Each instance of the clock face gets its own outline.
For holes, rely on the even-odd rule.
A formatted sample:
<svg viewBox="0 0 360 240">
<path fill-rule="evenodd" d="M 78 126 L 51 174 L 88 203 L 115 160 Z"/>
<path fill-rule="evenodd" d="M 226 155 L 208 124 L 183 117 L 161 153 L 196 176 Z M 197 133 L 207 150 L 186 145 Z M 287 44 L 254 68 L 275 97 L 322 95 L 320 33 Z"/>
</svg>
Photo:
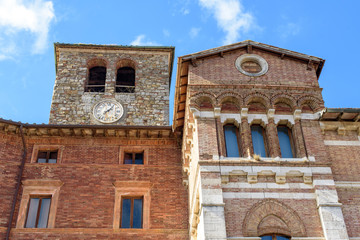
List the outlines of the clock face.
<svg viewBox="0 0 360 240">
<path fill-rule="evenodd" d="M 112 123 L 117 121 L 122 117 L 124 112 L 121 104 L 117 102 L 109 100 L 105 100 L 98 103 L 94 106 L 93 111 L 94 118 L 103 123 Z"/>
</svg>

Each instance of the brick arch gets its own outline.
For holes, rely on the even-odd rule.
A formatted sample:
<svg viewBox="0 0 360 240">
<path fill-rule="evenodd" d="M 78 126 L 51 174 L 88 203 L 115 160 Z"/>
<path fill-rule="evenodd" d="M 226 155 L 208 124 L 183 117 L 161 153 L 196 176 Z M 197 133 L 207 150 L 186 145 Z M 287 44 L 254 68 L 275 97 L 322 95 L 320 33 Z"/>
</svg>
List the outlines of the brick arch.
<svg viewBox="0 0 360 240">
<path fill-rule="evenodd" d="M 259 102 L 263 104 L 267 109 L 271 108 L 270 100 L 269 97 L 261 93 L 251 93 L 244 97 L 244 103 L 247 107 L 251 102 Z"/>
<path fill-rule="evenodd" d="M 273 107 L 277 104 L 279 103 L 283 103 L 287 104 L 294 110 L 296 106 L 296 101 L 291 95 L 283 94 L 278 94 L 271 97 L 271 103 Z"/>
<path fill-rule="evenodd" d="M 278 231 L 277 233 L 282 234 L 288 235 L 294 237 L 302 237 L 306 236 L 306 230 L 304 225 L 300 218 L 296 212 L 286 205 L 276 200 L 272 199 L 268 199 L 260 202 L 254 205 L 246 215 L 243 224 L 244 236 L 249 237 L 257 237 L 264 234 L 274 233 L 271 229 Z M 272 224 L 270 220 L 274 219 L 278 220 Z M 273 225 L 272 229 L 269 224 Z"/>
<path fill-rule="evenodd" d="M 297 107 L 301 108 L 303 105 L 307 104 L 311 107 L 313 111 L 317 111 L 322 109 L 324 108 L 324 104 L 323 100 L 320 99 L 313 96 L 307 95 L 302 97 L 297 100 Z"/>
<path fill-rule="evenodd" d="M 115 69 L 118 69 L 124 67 L 130 67 L 134 69 L 135 70 L 136 70 L 137 64 L 136 62 L 130 59 L 119 59 L 116 63 L 115 65 Z"/>
<path fill-rule="evenodd" d="M 88 69 L 90 69 L 90 68 L 99 66 L 100 67 L 106 67 L 106 69 L 108 65 L 108 61 L 106 59 L 102 58 L 91 58 L 93 59 L 89 59 L 86 64 Z"/>
<path fill-rule="evenodd" d="M 224 102 L 229 100 L 233 100 L 236 105 L 240 108 L 242 107 L 243 103 L 243 101 L 242 96 L 234 92 L 224 92 L 217 96 L 217 102 L 218 104 L 222 104 Z"/>
<path fill-rule="evenodd" d="M 230 107 L 231 108 L 227 110 L 239 112 L 240 111 L 243 104 L 242 105 L 242 100 L 241 96 L 235 93 L 231 92 L 226 92 L 224 93 L 223 93 L 217 97 L 217 102 L 218 104 L 221 108 L 221 110 L 226 109 Z M 231 105 L 233 106 L 230 106 Z"/>
<path fill-rule="evenodd" d="M 199 111 L 201 107 L 201 105 L 204 101 L 208 101 L 211 103 L 212 107 L 216 106 L 217 101 L 216 100 L 215 96 L 211 93 L 206 92 L 203 92 L 195 94 L 190 98 L 190 104 L 191 106 L 197 108 Z"/>
<path fill-rule="evenodd" d="M 258 232 L 259 236 L 261 236 L 267 234 L 278 234 L 290 236 L 291 235 L 291 231 L 289 229 L 287 225 L 282 219 L 275 215 L 271 214 L 262 219 L 258 226 Z"/>
</svg>

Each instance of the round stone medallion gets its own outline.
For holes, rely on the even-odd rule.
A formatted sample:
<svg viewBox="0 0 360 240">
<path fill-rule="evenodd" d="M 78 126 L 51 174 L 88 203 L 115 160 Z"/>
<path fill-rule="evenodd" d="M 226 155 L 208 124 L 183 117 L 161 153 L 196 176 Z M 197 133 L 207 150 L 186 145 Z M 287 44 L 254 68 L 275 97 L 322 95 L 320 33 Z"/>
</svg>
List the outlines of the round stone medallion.
<svg viewBox="0 0 360 240">
<path fill-rule="evenodd" d="M 236 68 L 242 73 L 248 76 L 253 76 L 251 77 L 260 76 L 264 74 L 268 71 L 268 65 L 265 59 L 264 59 L 258 55 L 254 54 L 243 54 L 236 59 L 235 64 Z"/>
</svg>

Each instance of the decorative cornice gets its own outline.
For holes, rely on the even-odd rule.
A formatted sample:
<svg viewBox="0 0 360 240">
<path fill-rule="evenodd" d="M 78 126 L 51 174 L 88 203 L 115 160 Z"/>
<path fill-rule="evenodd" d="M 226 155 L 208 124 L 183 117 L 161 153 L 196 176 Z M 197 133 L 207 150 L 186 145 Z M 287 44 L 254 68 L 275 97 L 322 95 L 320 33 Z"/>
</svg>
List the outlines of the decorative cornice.
<svg viewBox="0 0 360 240">
<path fill-rule="evenodd" d="M 70 136 L 87 137 L 109 137 L 142 138 L 148 138 L 152 139 L 159 138 L 174 138 L 174 134 L 172 130 L 171 126 L 130 126 L 108 125 L 72 125 L 36 124 L 30 124 L 10 121 L 8 120 L 0 119 L 0 132 L 11 133 L 18 134 L 20 126 L 23 126 L 23 131 L 25 136 L 55 136 L 66 137 Z"/>
</svg>

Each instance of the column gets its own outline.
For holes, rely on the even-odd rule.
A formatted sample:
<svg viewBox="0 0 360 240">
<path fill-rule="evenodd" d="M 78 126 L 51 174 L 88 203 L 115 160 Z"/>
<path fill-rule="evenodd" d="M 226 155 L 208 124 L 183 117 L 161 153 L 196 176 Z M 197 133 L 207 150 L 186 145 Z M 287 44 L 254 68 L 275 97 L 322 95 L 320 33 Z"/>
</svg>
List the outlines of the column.
<svg viewBox="0 0 360 240">
<path fill-rule="evenodd" d="M 242 156 L 245 157 L 251 157 L 253 153 L 253 149 L 251 137 L 251 131 L 250 126 L 248 122 L 248 108 L 242 108 L 241 113 L 241 131 L 240 136 L 241 140 Z"/>
<path fill-rule="evenodd" d="M 293 128 L 293 132 L 294 136 L 293 139 L 295 144 L 296 152 L 296 157 L 300 158 L 307 157 L 307 156 L 305 148 L 305 143 L 304 138 L 302 132 L 301 125 L 300 120 L 301 122 L 301 110 L 298 109 L 294 111 L 294 119 L 295 123 Z"/>
<path fill-rule="evenodd" d="M 274 121 L 274 117 L 275 109 L 269 109 L 267 115 L 268 119 L 268 123 L 266 127 L 266 135 L 268 142 L 269 153 L 269 157 L 275 158 L 276 157 L 280 157 L 281 155 L 281 153 L 279 141 L 277 133 L 277 129 L 276 125 Z"/>
<path fill-rule="evenodd" d="M 324 185 L 317 189 L 316 180 L 314 180 L 316 198 L 320 217 L 324 234 L 326 240 L 349 240 L 346 227 L 341 207 L 342 204 L 338 202 L 338 197 L 337 193 L 335 189 L 324 189 Z M 333 179 L 327 181 L 334 183 Z M 320 181 L 325 181 L 323 180 L 317 180 Z"/>
<path fill-rule="evenodd" d="M 226 239 L 226 232 L 225 215 L 224 208 L 223 195 L 221 185 L 221 178 L 220 169 L 217 165 L 218 173 L 212 165 L 211 167 L 212 171 L 209 173 L 207 169 L 205 173 L 200 169 L 201 182 L 200 197 L 200 219 L 197 231 L 197 239 L 200 240 L 204 239 L 209 240 L 211 239 L 224 240 Z M 204 168 L 208 168 L 205 165 Z"/>
</svg>

